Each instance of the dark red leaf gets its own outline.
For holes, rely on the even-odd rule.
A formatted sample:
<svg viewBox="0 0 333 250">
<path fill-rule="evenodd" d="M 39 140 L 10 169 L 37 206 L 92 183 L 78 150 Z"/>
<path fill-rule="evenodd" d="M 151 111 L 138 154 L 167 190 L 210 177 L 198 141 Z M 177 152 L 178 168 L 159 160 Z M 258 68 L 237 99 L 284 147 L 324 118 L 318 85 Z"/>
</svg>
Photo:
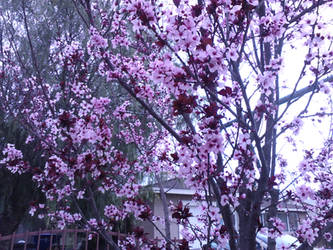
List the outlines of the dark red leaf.
<svg viewBox="0 0 333 250">
<path fill-rule="evenodd" d="M 180 1 L 181 0 L 173 0 L 174 3 L 177 8 L 179 7 Z"/>
</svg>

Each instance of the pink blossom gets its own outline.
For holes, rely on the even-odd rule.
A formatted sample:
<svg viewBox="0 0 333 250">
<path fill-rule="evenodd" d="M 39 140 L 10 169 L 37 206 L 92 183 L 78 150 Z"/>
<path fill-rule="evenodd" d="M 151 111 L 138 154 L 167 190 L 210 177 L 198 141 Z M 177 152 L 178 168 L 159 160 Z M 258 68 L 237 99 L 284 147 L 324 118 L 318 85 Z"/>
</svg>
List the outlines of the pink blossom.
<svg viewBox="0 0 333 250">
<path fill-rule="evenodd" d="M 102 114 L 106 111 L 105 106 L 107 106 L 110 102 L 111 101 L 107 98 L 102 98 L 96 99 L 98 98 L 92 98 L 91 102 L 94 108 L 94 111 L 98 114 Z"/>
<path fill-rule="evenodd" d="M 98 34 L 95 34 L 91 36 L 91 40 L 90 41 L 91 45 L 97 47 L 95 48 L 100 48 L 105 49 L 108 45 L 107 40 Z"/>
<path fill-rule="evenodd" d="M 273 227 L 268 230 L 268 236 L 275 239 L 280 236 L 281 236 L 283 231 L 284 231 L 286 227 L 285 225 L 279 218 L 275 217 L 274 218 L 270 218 L 271 223 L 272 221 Z"/>
<path fill-rule="evenodd" d="M 313 189 L 312 189 L 309 187 L 305 185 L 303 185 L 298 187 L 296 193 L 299 195 L 302 200 L 313 197 Z"/>
<path fill-rule="evenodd" d="M 60 220 L 61 221 L 58 221 L 57 227 L 62 230 L 65 228 L 66 224 L 64 221 Z"/>
<path fill-rule="evenodd" d="M 7 144 L 2 153 L 6 156 L 0 162 L 0 164 L 2 164 L 6 166 L 6 168 L 14 174 L 16 173 L 21 174 L 25 172 L 29 169 L 29 164 L 24 161 L 23 160 L 23 155 L 21 151 L 16 149 L 14 145 L 12 144 Z"/>
<path fill-rule="evenodd" d="M 328 232 L 324 234 L 324 237 L 327 242 L 330 242 L 332 240 L 332 236 L 330 232 L 329 234 Z"/>
<path fill-rule="evenodd" d="M 37 210 L 38 209 L 34 206 L 31 206 L 29 212 L 30 215 L 33 216 L 34 216 L 34 215 Z"/>
</svg>

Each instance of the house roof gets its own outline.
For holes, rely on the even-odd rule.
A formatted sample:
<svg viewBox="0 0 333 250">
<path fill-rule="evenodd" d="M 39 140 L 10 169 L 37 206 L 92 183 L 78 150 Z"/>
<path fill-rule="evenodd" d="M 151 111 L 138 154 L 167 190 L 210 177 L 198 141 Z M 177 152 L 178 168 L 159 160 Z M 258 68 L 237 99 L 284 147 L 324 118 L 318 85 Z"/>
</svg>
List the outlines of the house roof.
<svg viewBox="0 0 333 250">
<path fill-rule="evenodd" d="M 185 185 L 183 180 L 178 178 L 174 178 L 167 180 L 163 181 L 162 185 L 163 185 L 164 192 L 168 194 L 187 195 L 194 195 L 195 191 L 189 188 Z M 286 198 L 281 201 L 279 201 L 278 208 L 279 211 L 304 211 L 304 206 L 290 199 Z M 154 183 L 149 186 L 151 186 L 154 193 L 160 193 L 160 189 L 158 183 Z M 269 207 L 270 203 L 269 199 L 264 199 L 262 205 L 263 208 Z M 313 205 L 311 200 L 305 200 L 303 205 Z"/>
<path fill-rule="evenodd" d="M 283 212 L 292 211 L 304 211 L 307 209 L 305 208 L 310 206 L 310 207 L 314 205 L 312 200 L 308 199 L 301 202 L 303 203 L 296 202 L 296 201 L 289 198 L 285 198 L 285 199 L 279 201 L 277 205 L 278 211 L 285 211 Z M 262 204 L 262 208 L 268 208 L 270 205 L 270 200 L 268 199 L 264 199 Z"/>
<path fill-rule="evenodd" d="M 168 179 L 170 180 L 163 181 L 162 186 L 163 184 L 163 188 L 172 189 L 190 189 L 186 187 L 183 180 L 176 178 L 172 178 L 174 179 Z M 158 183 L 156 183 L 152 184 L 153 189 L 155 187 L 159 187 Z"/>
<path fill-rule="evenodd" d="M 164 180 L 162 184 L 163 186 L 164 192 L 168 194 L 187 195 L 194 195 L 195 193 L 195 191 L 186 187 L 183 180 L 182 179 L 174 178 L 165 181 Z M 160 193 L 160 189 L 158 183 L 155 183 L 151 185 L 151 186 L 154 193 Z"/>
</svg>

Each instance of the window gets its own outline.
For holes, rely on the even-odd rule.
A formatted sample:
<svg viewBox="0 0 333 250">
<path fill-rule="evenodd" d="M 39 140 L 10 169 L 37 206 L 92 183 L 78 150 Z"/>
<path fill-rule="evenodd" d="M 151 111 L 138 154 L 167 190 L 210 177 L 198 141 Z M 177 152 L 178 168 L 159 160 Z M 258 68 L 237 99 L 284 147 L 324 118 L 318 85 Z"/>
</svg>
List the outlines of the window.
<svg viewBox="0 0 333 250">
<path fill-rule="evenodd" d="M 289 211 L 287 212 L 279 212 L 278 211 L 277 216 L 285 225 L 286 226 L 285 231 L 290 232 L 295 232 L 297 229 L 302 219 L 305 219 L 306 215 L 304 212 L 293 211 Z M 267 213 L 265 213 L 261 215 L 261 220 L 263 224 L 264 228 L 268 226 L 268 218 L 269 220 Z"/>
<path fill-rule="evenodd" d="M 298 227 L 299 223 L 299 217 L 297 213 L 298 212 L 290 212 L 288 213 L 289 223 L 289 231 L 296 231 Z"/>
<path fill-rule="evenodd" d="M 278 211 L 277 216 L 282 222 L 283 224 L 284 222 L 285 228 L 284 232 L 285 231 L 291 231 L 289 230 L 288 219 L 288 214 L 283 212 L 279 212 Z"/>
</svg>

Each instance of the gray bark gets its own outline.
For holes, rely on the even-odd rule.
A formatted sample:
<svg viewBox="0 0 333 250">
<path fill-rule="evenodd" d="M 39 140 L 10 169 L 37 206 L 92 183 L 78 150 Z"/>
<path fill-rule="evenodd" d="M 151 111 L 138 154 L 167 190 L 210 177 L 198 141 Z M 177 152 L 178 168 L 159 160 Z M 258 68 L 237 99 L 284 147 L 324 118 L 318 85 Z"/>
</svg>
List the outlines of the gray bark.
<svg viewBox="0 0 333 250">
<path fill-rule="evenodd" d="M 268 218 L 272 218 L 277 216 L 277 207 L 279 196 L 279 190 L 273 189 L 272 189 L 270 193 L 271 197 L 271 204 L 268 211 Z M 270 238 L 268 238 L 268 250 L 275 250 L 276 248 L 276 242 L 274 239 Z M 268 227 L 271 228 L 272 226 L 272 222 L 269 221 L 268 223 Z"/>
<path fill-rule="evenodd" d="M 166 246 L 167 249 L 171 249 L 171 245 L 170 245 L 169 241 L 171 241 L 170 224 L 169 215 L 168 204 L 162 181 L 161 177 L 157 175 L 156 177 L 160 192 L 160 197 L 162 202 L 163 208 L 164 217 L 165 231 L 165 237 L 166 237 L 168 242 Z"/>
</svg>

